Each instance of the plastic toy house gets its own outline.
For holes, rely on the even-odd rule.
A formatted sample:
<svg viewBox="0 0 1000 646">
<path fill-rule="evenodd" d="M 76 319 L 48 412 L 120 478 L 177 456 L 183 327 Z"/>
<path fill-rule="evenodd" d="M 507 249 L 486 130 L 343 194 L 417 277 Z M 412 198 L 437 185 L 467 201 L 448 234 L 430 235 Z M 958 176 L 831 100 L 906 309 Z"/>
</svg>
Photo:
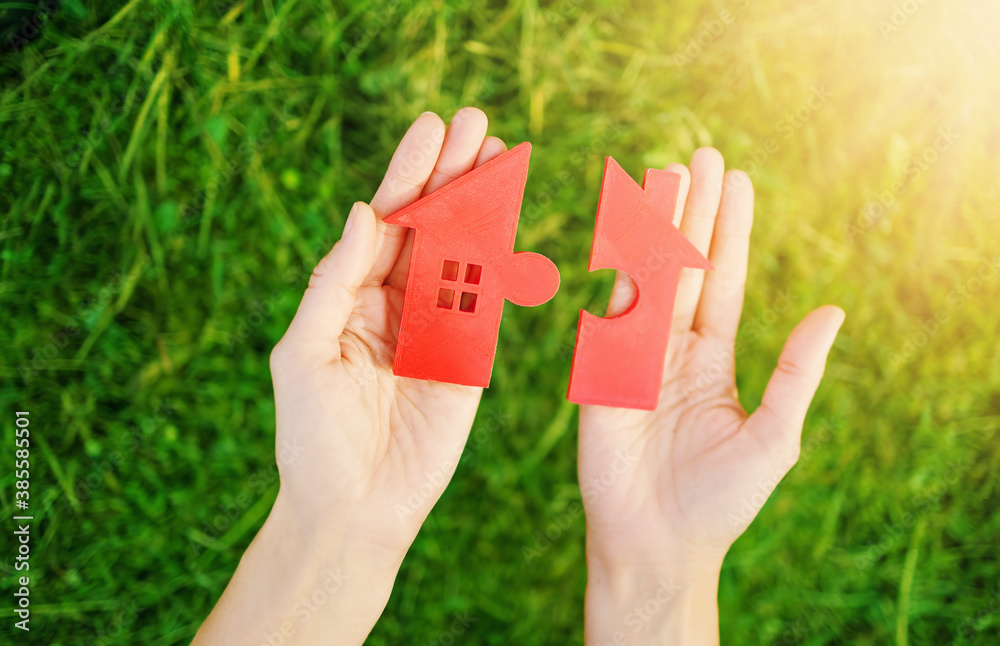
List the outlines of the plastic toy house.
<svg viewBox="0 0 1000 646">
<path fill-rule="evenodd" d="M 505 299 L 524 306 L 536 306 L 552 298 L 559 286 L 559 273 L 552 261 L 536 253 L 513 251 L 531 149 L 530 144 L 524 142 L 383 220 L 387 223 L 414 228 L 414 240 L 393 370 L 399 376 L 484 387 L 489 385 Z"/>
<path fill-rule="evenodd" d="M 567 399 L 576 403 L 653 410 L 657 407 L 675 299 L 682 268 L 687 267 L 710 270 L 714 268 L 672 223 L 681 177 L 673 172 L 648 169 L 641 189 L 613 158 L 607 157 L 596 219 L 589 270 L 613 268 L 626 272 L 636 283 L 638 292 L 635 300 L 627 311 L 615 317 L 600 318 L 581 310 Z"/>
</svg>

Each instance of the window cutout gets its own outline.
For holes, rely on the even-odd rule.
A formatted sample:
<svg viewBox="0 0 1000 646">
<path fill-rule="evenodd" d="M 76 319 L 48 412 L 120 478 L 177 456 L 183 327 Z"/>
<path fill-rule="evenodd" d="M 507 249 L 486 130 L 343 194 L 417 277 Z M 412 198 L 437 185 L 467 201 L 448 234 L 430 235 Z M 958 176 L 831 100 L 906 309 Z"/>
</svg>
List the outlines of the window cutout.
<svg viewBox="0 0 1000 646">
<path fill-rule="evenodd" d="M 444 309 L 451 309 L 454 301 L 454 290 L 447 289 L 439 289 L 437 301 L 437 307 Z"/>
<path fill-rule="evenodd" d="M 473 264 L 469 263 L 467 267 L 465 275 L 465 282 L 478 285 L 481 279 L 482 267 L 481 265 Z"/>
<path fill-rule="evenodd" d="M 445 260 L 444 263 L 441 277 L 442 279 L 454 281 L 458 279 L 459 263 L 455 261 Z"/>
<path fill-rule="evenodd" d="M 477 300 L 477 294 L 469 292 L 464 292 L 461 296 L 459 307 L 459 311 L 472 313 L 475 312 L 475 308 Z"/>
</svg>

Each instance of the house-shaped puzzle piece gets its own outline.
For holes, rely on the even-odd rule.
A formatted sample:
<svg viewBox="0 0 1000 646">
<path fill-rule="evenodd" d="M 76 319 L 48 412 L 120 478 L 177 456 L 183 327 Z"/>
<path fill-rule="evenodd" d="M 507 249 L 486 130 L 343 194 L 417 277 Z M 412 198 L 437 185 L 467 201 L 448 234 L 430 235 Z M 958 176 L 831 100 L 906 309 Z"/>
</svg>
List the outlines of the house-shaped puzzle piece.
<svg viewBox="0 0 1000 646">
<path fill-rule="evenodd" d="M 489 386 L 505 299 L 522 306 L 537 306 L 551 299 L 559 287 L 559 271 L 549 259 L 536 253 L 513 251 L 531 149 L 527 141 L 494 158 L 408 206 L 385 218 L 384 223 L 414 228 L 414 239 L 393 371 L 398 376 L 483 387 Z"/>
<path fill-rule="evenodd" d="M 567 398 L 574 403 L 652 410 L 657 407 L 675 299 L 682 268 L 686 267 L 709 270 L 715 269 L 672 223 L 681 179 L 678 174 L 663 170 L 647 169 L 641 189 L 610 155 L 606 160 L 589 266 L 589 271 L 612 268 L 626 272 L 637 284 L 636 300 L 623 314 L 601 319 L 581 309 Z"/>
</svg>

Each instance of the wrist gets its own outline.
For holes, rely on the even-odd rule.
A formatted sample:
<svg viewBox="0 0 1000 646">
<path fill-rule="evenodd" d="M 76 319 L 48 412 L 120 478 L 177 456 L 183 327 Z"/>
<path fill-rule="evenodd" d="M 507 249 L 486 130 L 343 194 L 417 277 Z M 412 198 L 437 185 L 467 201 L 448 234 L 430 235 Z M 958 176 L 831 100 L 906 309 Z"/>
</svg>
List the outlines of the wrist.
<svg viewBox="0 0 1000 646">
<path fill-rule="evenodd" d="M 267 529 L 278 540 L 287 540 L 314 563 L 332 564 L 349 563 L 354 570 L 362 568 L 374 576 L 394 578 L 409 548 L 393 536 L 391 540 L 379 540 L 356 526 L 350 519 L 351 514 L 345 512 L 343 519 L 319 518 L 316 514 L 306 513 L 279 492 L 261 534 Z"/>
<path fill-rule="evenodd" d="M 248 644 L 279 643 L 290 646 L 318 643 L 335 634 L 340 644 L 362 644 L 384 609 L 404 554 L 365 540 L 345 524 L 337 532 L 303 520 L 279 493 L 270 515 L 244 555 L 223 597 L 199 632 L 195 644 Z"/>
<path fill-rule="evenodd" d="M 588 574 L 585 610 L 586 646 L 598 646 L 678 643 L 698 645 L 718 643 L 718 619 L 717 600 L 719 576 L 721 565 L 698 560 L 674 559 L 668 562 L 648 563 L 613 563 L 592 557 L 588 554 Z"/>
</svg>

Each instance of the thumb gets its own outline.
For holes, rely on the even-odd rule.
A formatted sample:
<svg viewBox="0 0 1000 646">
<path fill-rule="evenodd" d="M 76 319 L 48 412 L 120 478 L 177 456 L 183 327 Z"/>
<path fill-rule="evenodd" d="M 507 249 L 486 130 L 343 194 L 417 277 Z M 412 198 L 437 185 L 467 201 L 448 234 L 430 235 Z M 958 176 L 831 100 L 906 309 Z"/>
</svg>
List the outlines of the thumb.
<svg viewBox="0 0 1000 646">
<path fill-rule="evenodd" d="M 357 291 L 374 264 L 376 253 L 376 218 L 370 206 L 363 202 L 355 202 L 349 215 L 341 238 L 315 268 L 294 318 L 281 342 L 298 355 L 312 356 L 324 361 L 340 359 L 340 337 L 354 307 Z"/>
<path fill-rule="evenodd" d="M 827 305 L 819 308 L 808 314 L 794 329 L 786 342 L 779 359 L 778 364 L 767 386 L 760 406 L 750 417 L 746 423 L 765 445 L 776 450 L 792 450 L 794 455 L 798 455 L 802 428 L 808 408 L 823 375 L 826 360 L 845 315 L 839 307 Z"/>
</svg>

